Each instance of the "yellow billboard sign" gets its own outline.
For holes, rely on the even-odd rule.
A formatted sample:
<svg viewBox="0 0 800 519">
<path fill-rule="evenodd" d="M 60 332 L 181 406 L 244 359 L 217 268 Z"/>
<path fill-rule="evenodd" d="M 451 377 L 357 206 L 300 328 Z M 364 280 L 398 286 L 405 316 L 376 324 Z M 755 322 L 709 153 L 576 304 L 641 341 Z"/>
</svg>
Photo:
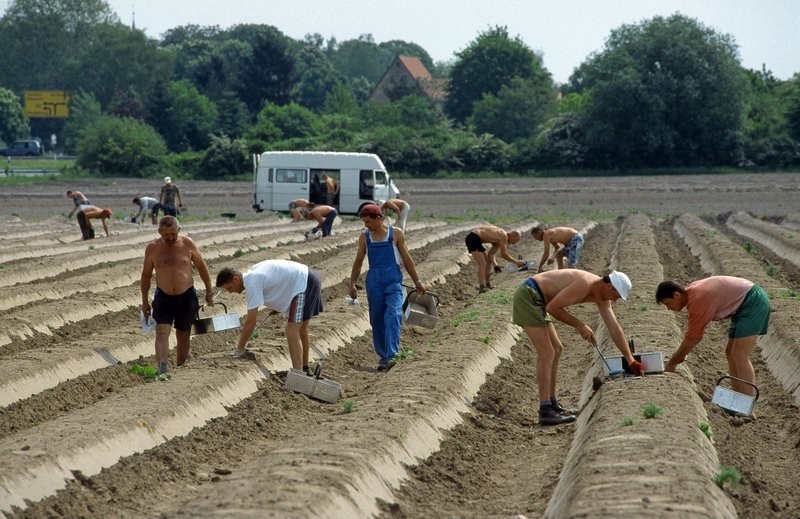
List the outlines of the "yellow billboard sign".
<svg viewBox="0 0 800 519">
<path fill-rule="evenodd" d="M 65 118 L 69 117 L 69 106 L 72 97 L 71 93 L 64 91 L 25 91 L 24 95 L 25 113 L 30 118 Z"/>
</svg>

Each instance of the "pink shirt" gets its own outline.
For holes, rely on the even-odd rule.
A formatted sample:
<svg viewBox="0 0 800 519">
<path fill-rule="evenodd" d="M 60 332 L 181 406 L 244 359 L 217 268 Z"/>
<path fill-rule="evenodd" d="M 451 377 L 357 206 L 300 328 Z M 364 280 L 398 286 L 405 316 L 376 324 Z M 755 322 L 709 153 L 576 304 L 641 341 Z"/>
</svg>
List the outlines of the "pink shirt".
<svg viewBox="0 0 800 519">
<path fill-rule="evenodd" d="M 689 340 L 697 340 L 702 339 L 705 328 L 711 320 L 720 320 L 730 317 L 738 310 L 747 294 L 754 285 L 750 280 L 728 276 L 713 276 L 693 283 L 686 287 L 688 320 L 688 325 L 684 339 Z"/>
</svg>

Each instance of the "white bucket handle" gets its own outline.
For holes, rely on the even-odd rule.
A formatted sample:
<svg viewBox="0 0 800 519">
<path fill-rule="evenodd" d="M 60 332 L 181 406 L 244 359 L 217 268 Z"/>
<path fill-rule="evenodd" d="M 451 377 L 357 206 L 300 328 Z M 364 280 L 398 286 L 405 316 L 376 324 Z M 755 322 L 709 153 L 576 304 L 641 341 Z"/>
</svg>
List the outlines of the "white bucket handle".
<svg viewBox="0 0 800 519">
<path fill-rule="evenodd" d="M 756 393 L 753 401 L 754 403 L 758 400 L 759 396 L 759 391 L 758 387 L 754 384 L 750 382 L 737 377 L 735 377 L 728 375 L 722 375 L 717 381 L 716 385 L 719 386 L 721 381 L 726 378 L 731 380 L 735 380 L 750 386 L 754 388 Z"/>
</svg>

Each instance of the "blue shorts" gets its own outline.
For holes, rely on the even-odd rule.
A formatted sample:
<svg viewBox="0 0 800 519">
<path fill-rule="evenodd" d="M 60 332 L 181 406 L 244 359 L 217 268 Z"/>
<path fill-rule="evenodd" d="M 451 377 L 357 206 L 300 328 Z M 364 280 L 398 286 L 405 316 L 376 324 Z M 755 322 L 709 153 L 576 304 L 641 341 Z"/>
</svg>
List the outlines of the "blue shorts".
<svg viewBox="0 0 800 519">
<path fill-rule="evenodd" d="M 152 308 L 152 315 L 157 324 L 163 324 L 174 325 L 176 330 L 185 331 L 190 331 L 192 322 L 198 318 L 199 305 L 195 288 L 192 287 L 183 293 L 178 295 L 168 295 L 157 288 L 155 291 Z"/>
<path fill-rule="evenodd" d="M 570 267 L 574 267 L 577 265 L 584 242 L 584 240 L 581 234 L 577 233 L 572 237 L 567 245 L 558 252 L 559 256 L 567 258 L 567 263 Z"/>
</svg>

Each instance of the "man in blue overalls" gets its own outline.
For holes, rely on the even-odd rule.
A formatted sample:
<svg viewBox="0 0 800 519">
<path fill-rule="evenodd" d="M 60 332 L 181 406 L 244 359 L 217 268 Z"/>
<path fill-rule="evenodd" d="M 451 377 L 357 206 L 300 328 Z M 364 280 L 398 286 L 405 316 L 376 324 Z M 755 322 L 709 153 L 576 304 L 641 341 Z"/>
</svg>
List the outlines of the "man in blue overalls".
<svg viewBox="0 0 800 519">
<path fill-rule="evenodd" d="M 399 350 L 403 300 L 401 262 L 414 283 L 416 290 L 424 295 L 426 290 L 420 281 L 413 261 L 408 251 L 404 233 L 400 228 L 387 226 L 384 222 L 382 211 L 377 205 L 367 204 L 360 210 L 359 215 L 366 229 L 359 237 L 357 254 L 352 267 L 349 290 L 350 297 L 355 299 L 357 295 L 356 283 L 361 272 L 364 256 L 369 257 L 369 268 L 366 279 L 366 286 L 370 321 L 373 331 L 373 342 L 375 351 L 380 358 L 377 371 L 388 371 L 395 363 L 394 357 Z"/>
</svg>

